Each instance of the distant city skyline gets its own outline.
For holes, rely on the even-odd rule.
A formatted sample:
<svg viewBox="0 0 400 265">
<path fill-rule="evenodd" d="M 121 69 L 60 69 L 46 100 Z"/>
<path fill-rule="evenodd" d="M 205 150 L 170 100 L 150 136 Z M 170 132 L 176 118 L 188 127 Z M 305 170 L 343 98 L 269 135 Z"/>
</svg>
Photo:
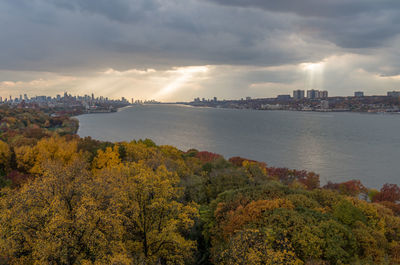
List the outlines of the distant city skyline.
<svg viewBox="0 0 400 265">
<path fill-rule="evenodd" d="M 5 0 L 0 2 L 0 51 L 0 94 L 16 96 L 26 93 L 33 95 L 51 95 L 62 94 L 66 90 L 73 94 L 101 94 L 105 97 L 151 99 L 163 101 L 189 101 L 196 97 L 219 98 L 272 97 L 276 95 L 291 94 L 294 89 L 308 89 L 327 90 L 331 96 L 345 96 L 361 90 L 367 95 L 377 95 L 400 89 L 400 1 L 386 0 L 350 0 L 346 1 L 328 0 L 307 0 L 300 2 L 292 0 L 273 1 L 187 0 L 183 6 L 180 1 L 158 0 L 116 0 L 112 1 L 66 0 L 51 1 L 45 0 Z"/>
<path fill-rule="evenodd" d="M 99 96 L 93 93 L 79 95 L 78 93 L 74 95 L 66 91 L 62 94 L 57 94 L 53 96 L 47 95 L 28 95 L 27 93 L 21 94 L 15 96 L 11 95 L 8 96 L 0 94 L 0 103 L 7 102 L 19 102 L 31 100 L 37 100 L 43 98 L 47 100 L 59 100 L 66 97 L 70 97 L 75 99 L 88 101 L 93 100 L 119 100 L 131 103 L 156 102 L 181 102 L 179 101 L 157 101 L 153 98 L 149 99 L 143 99 L 135 97 L 129 98 L 123 96 L 119 97 L 106 97 L 101 95 Z M 308 90 L 296 89 L 290 94 L 277 94 L 271 97 L 258 97 L 261 98 L 290 98 L 295 100 L 306 99 L 322 99 L 330 97 L 329 91 L 312 89 Z M 393 90 L 391 91 L 387 91 L 383 94 L 366 95 L 363 91 L 354 91 L 353 94 L 338 96 L 330 96 L 333 97 L 354 97 L 377 96 L 400 97 L 400 91 Z M 249 96 L 238 98 L 231 98 L 227 97 L 221 98 L 214 96 L 210 98 L 202 97 L 196 97 L 192 100 L 188 100 L 185 102 L 198 102 L 207 100 L 216 102 L 220 100 L 250 100 L 253 98 Z"/>
<path fill-rule="evenodd" d="M 400 90 L 398 91 L 392 90 L 394 91 L 387 91 L 382 94 L 377 94 L 367 95 L 362 91 L 354 91 L 352 94 L 340 96 L 330 96 L 329 91 L 323 90 L 317 90 L 313 89 L 309 90 L 303 90 L 299 89 L 297 90 L 293 90 L 291 94 L 282 94 L 276 95 L 269 98 L 290 98 L 295 100 L 306 99 L 324 99 L 330 97 L 370 97 L 379 96 L 396 97 L 400 97 Z M 201 97 L 197 97 L 193 99 L 194 102 L 198 102 L 206 100 L 211 101 L 218 101 L 218 97 L 207 98 Z M 244 98 L 225 98 L 228 100 L 251 100 L 251 97 L 248 96 Z"/>
</svg>

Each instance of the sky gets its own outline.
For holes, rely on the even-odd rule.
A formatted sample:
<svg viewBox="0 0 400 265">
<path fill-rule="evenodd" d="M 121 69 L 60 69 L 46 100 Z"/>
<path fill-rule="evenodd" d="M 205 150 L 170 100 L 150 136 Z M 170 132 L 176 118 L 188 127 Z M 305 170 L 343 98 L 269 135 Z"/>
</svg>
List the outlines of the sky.
<svg viewBox="0 0 400 265">
<path fill-rule="evenodd" d="M 330 96 L 352 95 L 356 91 L 364 91 L 366 95 L 379 95 L 391 90 L 400 90 L 400 0 L 168 0 L 0 0 L 0 96 L 7 97 L 26 93 L 30 96 L 62 94 L 65 90 L 72 94 L 93 94 L 115 98 L 154 99 L 162 101 L 188 101 L 196 97 L 204 98 L 235 99 L 246 97 L 274 97 L 279 94 L 291 94 L 294 89 L 315 89 L 328 90 Z"/>
</svg>

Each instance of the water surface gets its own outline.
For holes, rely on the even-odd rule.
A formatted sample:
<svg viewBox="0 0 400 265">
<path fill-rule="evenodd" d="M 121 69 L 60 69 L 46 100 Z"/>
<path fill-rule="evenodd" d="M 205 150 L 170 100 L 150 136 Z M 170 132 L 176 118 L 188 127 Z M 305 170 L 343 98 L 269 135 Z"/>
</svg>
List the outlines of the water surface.
<svg viewBox="0 0 400 265">
<path fill-rule="evenodd" d="M 219 153 L 226 157 L 239 156 L 266 162 L 271 166 L 285 167 L 310 170 L 320 174 L 322 184 L 329 180 L 336 182 L 359 178 L 368 187 L 379 187 L 386 182 L 400 184 L 400 115 L 381 115 L 350 113 L 331 113 L 242 110 L 206 108 L 195 108 L 177 105 L 143 105 L 127 107 L 115 113 L 105 114 L 90 114 L 79 116 L 80 126 L 78 133 L 81 137 L 90 136 L 99 140 L 114 141 L 129 141 L 133 139 L 150 138 L 160 145 L 166 144 L 175 146 L 182 150 L 193 148 Z"/>
</svg>

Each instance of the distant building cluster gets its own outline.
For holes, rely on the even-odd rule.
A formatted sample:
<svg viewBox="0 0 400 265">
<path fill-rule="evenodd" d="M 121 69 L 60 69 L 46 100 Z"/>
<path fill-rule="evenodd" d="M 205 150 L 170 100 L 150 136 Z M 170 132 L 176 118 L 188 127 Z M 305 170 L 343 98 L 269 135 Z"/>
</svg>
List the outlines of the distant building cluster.
<svg viewBox="0 0 400 265">
<path fill-rule="evenodd" d="M 277 98 L 278 101 L 286 101 L 291 100 L 291 96 L 289 95 L 278 95 Z"/>
<path fill-rule="evenodd" d="M 197 103 L 204 102 L 202 103 L 209 102 L 216 102 L 218 101 L 217 97 L 213 97 L 213 99 L 208 99 L 202 98 L 201 100 L 198 96 L 196 99 L 195 97 L 193 102 Z"/>
<path fill-rule="evenodd" d="M 324 99 L 328 98 L 328 91 L 324 90 L 324 91 L 317 90 L 311 89 L 313 90 L 307 90 L 307 94 L 305 94 L 305 90 L 294 90 L 293 93 L 293 99 L 296 100 L 300 100 L 305 98 L 305 95 L 307 99 Z"/>
<path fill-rule="evenodd" d="M 4 98 L 0 96 L 0 104 L 17 105 L 20 107 L 48 107 L 52 108 L 57 107 L 64 107 L 68 106 L 70 108 L 78 107 L 79 108 L 85 108 L 88 112 L 103 111 L 110 111 L 113 105 L 127 105 L 129 104 L 128 100 L 124 97 L 120 99 L 111 99 L 103 96 L 97 97 L 92 93 L 91 95 L 77 96 L 73 96 L 65 91 L 64 95 L 59 95 L 59 94 L 54 97 L 46 96 L 35 96 L 29 98 L 27 94 L 21 95 L 18 97 L 13 98 L 12 96 L 6 97 Z"/>
<path fill-rule="evenodd" d="M 35 96 L 30 98 L 25 94 L 18 97 L 12 98 L 12 96 L 6 97 L 4 98 L 0 96 L 0 103 L 18 104 L 22 102 L 29 103 L 44 103 L 53 104 L 69 102 L 70 103 L 75 102 L 79 102 L 85 104 L 89 104 L 114 102 L 118 102 L 129 103 L 123 96 L 121 99 L 114 100 L 116 99 L 110 99 L 107 97 L 99 96 L 101 97 L 95 97 L 93 93 L 91 95 L 77 96 L 73 96 L 65 92 L 63 96 L 58 94 L 54 97 L 46 96 Z"/>
<path fill-rule="evenodd" d="M 312 90 L 308 90 L 307 93 L 307 98 L 310 99 L 321 99 L 328 98 L 328 91 Z"/>
<path fill-rule="evenodd" d="M 160 102 L 153 99 L 151 100 L 134 100 L 132 97 L 131 102 L 131 104 L 139 105 L 146 104 L 160 104 Z"/>
<path fill-rule="evenodd" d="M 355 91 L 353 96 L 344 96 L 328 97 L 328 91 L 324 90 L 313 90 L 294 90 L 292 95 L 286 94 L 278 95 L 274 98 L 257 98 L 253 99 L 248 97 L 237 100 L 229 100 L 205 99 L 195 98 L 194 101 L 188 104 L 195 106 L 204 106 L 222 108 L 252 109 L 267 110 L 285 110 L 308 111 L 320 111 L 324 112 L 337 111 L 352 111 L 359 112 L 382 113 L 400 113 L 400 91 L 390 91 L 385 95 L 365 96 L 363 91 Z"/>
<path fill-rule="evenodd" d="M 390 97 L 400 97 L 400 91 L 389 91 L 388 93 L 387 91 L 387 96 Z"/>
</svg>

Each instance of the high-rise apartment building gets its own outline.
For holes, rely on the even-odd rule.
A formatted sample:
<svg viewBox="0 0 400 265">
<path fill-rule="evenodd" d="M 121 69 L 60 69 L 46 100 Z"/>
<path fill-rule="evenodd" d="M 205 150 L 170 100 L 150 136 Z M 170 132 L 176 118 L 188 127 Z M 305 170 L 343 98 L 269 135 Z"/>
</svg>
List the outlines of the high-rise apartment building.
<svg viewBox="0 0 400 265">
<path fill-rule="evenodd" d="M 356 91 L 358 92 L 354 92 L 354 97 L 364 97 L 364 92 L 360 91 Z"/>
<path fill-rule="evenodd" d="M 317 99 L 321 98 L 325 99 L 328 98 L 328 91 L 324 90 L 326 91 L 322 91 L 311 89 L 313 90 L 308 90 L 307 93 L 307 98 L 310 99 Z"/>
<path fill-rule="evenodd" d="M 324 98 L 324 99 L 328 98 L 328 91 L 324 90 L 326 91 L 319 91 L 319 98 Z"/>
<path fill-rule="evenodd" d="M 305 91 L 303 90 L 294 90 L 293 93 L 293 99 L 296 100 L 300 100 L 304 98 L 305 96 Z"/>
<path fill-rule="evenodd" d="M 319 98 L 319 91 L 317 90 L 312 89 L 314 90 L 307 90 L 307 98 L 310 99 L 314 99 Z"/>
</svg>

